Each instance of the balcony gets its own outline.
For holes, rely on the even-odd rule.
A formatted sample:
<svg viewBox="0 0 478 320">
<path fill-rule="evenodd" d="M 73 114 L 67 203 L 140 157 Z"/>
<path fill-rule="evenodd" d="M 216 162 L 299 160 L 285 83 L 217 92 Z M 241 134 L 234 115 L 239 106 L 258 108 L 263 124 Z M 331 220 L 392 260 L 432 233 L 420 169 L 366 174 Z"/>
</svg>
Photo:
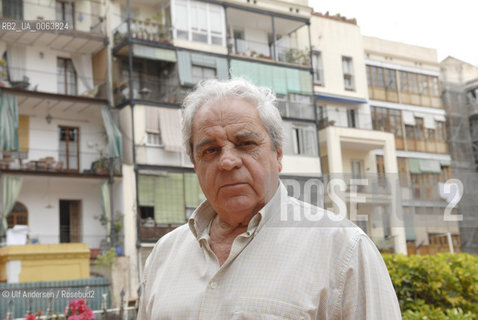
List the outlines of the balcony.
<svg viewBox="0 0 478 320">
<path fill-rule="evenodd" d="M 284 100 L 278 100 L 277 106 L 280 112 L 282 117 L 288 118 L 292 118 L 310 120 L 314 120 L 315 118 L 314 106 L 310 103 L 293 102 Z"/>
<path fill-rule="evenodd" d="M 149 44 L 170 44 L 172 37 L 172 27 L 161 23 L 157 21 L 151 21 L 150 19 L 142 20 L 134 19 L 130 19 L 131 23 L 131 38 L 136 40 L 143 41 Z M 124 42 L 128 37 L 128 28 L 127 26 L 128 20 L 125 20 L 117 27 L 113 30 L 114 46 L 117 46 Z"/>
<path fill-rule="evenodd" d="M 106 100 L 107 96 L 106 89 L 106 85 L 103 79 L 98 79 L 85 76 L 79 76 L 77 72 L 73 70 L 66 74 L 49 72 L 48 70 L 56 69 L 58 65 L 49 65 L 43 66 L 47 70 L 40 70 L 41 66 L 39 65 L 37 70 L 20 68 L 3 65 L 0 68 L 0 87 L 5 89 L 6 92 L 19 93 L 41 93 L 68 96 L 71 97 L 79 97 L 89 99 L 95 99 Z"/>
<path fill-rule="evenodd" d="M 0 39 L 9 43 L 13 43 L 40 46 L 47 46 L 52 49 L 74 53 L 90 54 L 96 52 L 104 47 L 104 41 L 106 40 L 105 31 L 104 15 L 100 14 L 104 11 L 102 3 L 95 1 L 48 1 L 32 0 L 26 1 L 18 0 L 3 2 L 3 9 L 2 20 L 6 21 L 10 20 L 15 21 L 19 27 L 22 21 L 29 20 L 60 21 L 67 23 L 68 30 L 40 32 L 20 32 L 0 31 Z"/>
<path fill-rule="evenodd" d="M 229 54 L 239 56 L 257 59 L 269 60 L 282 63 L 310 67 L 310 49 L 307 45 L 308 41 L 305 22 L 299 20 L 273 17 L 257 13 L 253 13 L 233 8 L 227 8 L 227 14 L 229 41 L 228 46 Z M 258 21 L 252 27 L 250 21 Z"/>
<path fill-rule="evenodd" d="M 191 88 L 185 87 L 180 87 L 179 84 L 174 84 L 169 80 L 160 80 L 159 78 L 152 76 L 148 76 L 147 80 L 133 81 L 133 99 L 140 101 L 146 101 L 154 103 L 180 105 L 188 93 Z M 124 81 L 119 84 L 117 88 L 114 89 L 114 100 L 116 105 L 120 105 L 129 102 L 129 91 L 128 82 Z"/>
<path fill-rule="evenodd" d="M 107 158 L 91 152 L 79 152 L 72 151 L 67 155 L 64 150 L 41 148 L 32 148 L 27 151 L 3 151 L 0 155 L 0 172 L 5 173 L 28 175 L 70 176 L 85 177 L 103 177 L 107 176 L 111 173 L 116 176 L 121 176 L 121 161 L 117 158 Z"/>
</svg>

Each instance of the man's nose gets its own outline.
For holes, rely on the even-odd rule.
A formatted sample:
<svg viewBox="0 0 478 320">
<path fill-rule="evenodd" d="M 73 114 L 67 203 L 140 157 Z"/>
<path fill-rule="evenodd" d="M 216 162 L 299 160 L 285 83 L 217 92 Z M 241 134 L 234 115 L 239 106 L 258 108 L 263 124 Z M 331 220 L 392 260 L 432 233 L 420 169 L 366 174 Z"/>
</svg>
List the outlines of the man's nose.
<svg viewBox="0 0 478 320">
<path fill-rule="evenodd" d="M 226 170 L 231 170 L 235 168 L 239 168 L 242 164 L 242 161 L 240 156 L 237 151 L 232 147 L 224 147 L 222 150 L 221 155 L 219 161 L 219 165 L 221 169 Z"/>
</svg>

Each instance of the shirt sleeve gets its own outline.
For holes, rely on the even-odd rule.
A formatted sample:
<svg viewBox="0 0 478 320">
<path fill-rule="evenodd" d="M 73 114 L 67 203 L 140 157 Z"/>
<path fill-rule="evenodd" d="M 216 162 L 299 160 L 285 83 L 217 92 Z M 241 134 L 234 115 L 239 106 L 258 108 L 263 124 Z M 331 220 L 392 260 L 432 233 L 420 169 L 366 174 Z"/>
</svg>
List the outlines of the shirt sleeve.
<svg viewBox="0 0 478 320">
<path fill-rule="evenodd" d="M 341 319 L 368 320 L 382 319 L 395 320 L 402 319 L 397 297 L 395 292 L 386 266 L 379 252 L 372 241 L 364 234 L 359 235 L 346 260 L 342 275 L 343 283 L 343 293 L 341 301 Z"/>
</svg>

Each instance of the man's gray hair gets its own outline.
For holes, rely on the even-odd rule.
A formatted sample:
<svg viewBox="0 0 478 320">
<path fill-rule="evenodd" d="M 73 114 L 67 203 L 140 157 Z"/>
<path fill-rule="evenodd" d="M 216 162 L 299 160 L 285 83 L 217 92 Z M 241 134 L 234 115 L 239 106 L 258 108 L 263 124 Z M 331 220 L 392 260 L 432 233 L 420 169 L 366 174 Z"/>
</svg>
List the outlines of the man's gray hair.
<svg viewBox="0 0 478 320">
<path fill-rule="evenodd" d="M 194 164 L 194 159 L 192 141 L 192 129 L 194 117 L 200 107 L 209 102 L 230 98 L 237 98 L 242 99 L 256 106 L 261 121 L 270 136 L 274 150 L 277 151 L 282 148 L 283 134 L 282 120 L 279 111 L 275 105 L 276 101 L 276 97 L 269 88 L 259 87 L 248 81 L 242 78 L 232 79 L 233 80 L 219 81 L 214 79 L 204 81 L 199 83 L 194 91 L 188 94 L 183 103 L 183 121 L 182 125 L 183 141 L 186 152 Z"/>
</svg>

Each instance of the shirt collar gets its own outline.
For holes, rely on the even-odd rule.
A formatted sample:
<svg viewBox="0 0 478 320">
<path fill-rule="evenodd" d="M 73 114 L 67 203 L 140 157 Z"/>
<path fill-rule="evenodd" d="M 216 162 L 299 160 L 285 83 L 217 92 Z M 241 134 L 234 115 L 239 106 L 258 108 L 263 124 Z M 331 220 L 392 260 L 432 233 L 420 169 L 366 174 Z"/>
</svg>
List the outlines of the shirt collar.
<svg viewBox="0 0 478 320">
<path fill-rule="evenodd" d="M 271 199 L 257 214 L 253 216 L 248 225 L 247 234 L 252 235 L 262 228 L 263 225 L 274 215 L 280 214 L 280 206 L 287 197 L 287 190 L 280 180 L 277 190 Z M 201 203 L 188 220 L 188 224 L 191 231 L 194 236 L 198 241 L 204 238 L 208 239 L 210 224 L 216 213 L 210 203 L 206 200 Z"/>
</svg>

